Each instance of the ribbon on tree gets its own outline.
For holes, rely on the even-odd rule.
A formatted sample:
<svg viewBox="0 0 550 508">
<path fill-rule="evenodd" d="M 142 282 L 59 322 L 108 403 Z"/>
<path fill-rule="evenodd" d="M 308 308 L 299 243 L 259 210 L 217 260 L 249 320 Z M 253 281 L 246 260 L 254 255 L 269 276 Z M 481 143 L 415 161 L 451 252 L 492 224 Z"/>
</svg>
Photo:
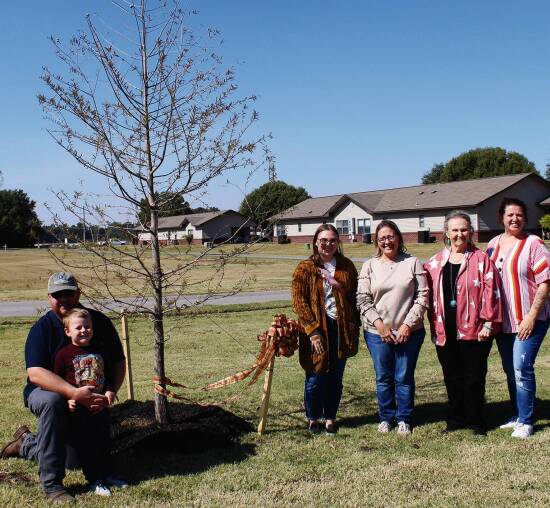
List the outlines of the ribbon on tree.
<svg viewBox="0 0 550 508">
<path fill-rule="evenodd" d="M 201 389 L 207 391 L 224 387 L 253 376 L 247 384 L 248 387 L 255 383 L 263 372 L 267 369 L 271 361 L 274 356 L 281 356 L 288 357 L 292 356 L 298 347 L 298 342 L 299 334 L 304 332 L 303 328 L 299 323 L 294 320 L 287 318 L 285 314 L 277 314 L 274 318 L 268 330 L 257 337 L 260 344 L 260 350 L 257 356 L 255 364 L 251 367 L 213 383 L 207 385 Z"/>
<path fill-rule="evenodd" d="M 173 392 L 163 387 L 162 384 L 174 387 L 187 388 L 186 386 L 173 381 L 169 378 L 165 377 L 155 376 L 153 377 L 154 389 L 155 392 L 165 396 L 174 398 L 180 400 L 188 401 L 189 399 Z"/>
</svg>

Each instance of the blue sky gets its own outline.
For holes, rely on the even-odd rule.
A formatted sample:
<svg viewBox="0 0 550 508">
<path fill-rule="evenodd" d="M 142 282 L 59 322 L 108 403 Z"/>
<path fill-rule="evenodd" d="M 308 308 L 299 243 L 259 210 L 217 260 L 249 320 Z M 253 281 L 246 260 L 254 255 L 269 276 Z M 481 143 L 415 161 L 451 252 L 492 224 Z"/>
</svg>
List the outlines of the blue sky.
<svg viewBox="0 0 550 508">
<path fill-rule="evenodd" d="M 477 146 L 499 146 L 525 154 L 543 172 L 550 153 L 550 2 L 545 1 L 401 0 L 360 0 L 336 2 L 301 0 L 260 1 L 238 0 L 196 0 L 190 4 L 201 12 L 193 23 L 220 28 L 224 39 L 222 54 L 227 65 L 235 65 L 241 92 L 258 94 L 259 129 L 274 134 L 270 146 L 277 158 L 278 178 L 306 189 L 315 196 L 418 184 L 423 173 L 436 164 Z M 42 65 L 55 66 L 54 54 L 47 38 L 50 34 L 66 39 L 84 24 L 84 14 L 96 11 L 115 25 L 118 21 L 108 0 L 36 0 L 29 2 L 4 1 L 0 37 L 3 53 L 0 65 L 3 121 L 0 125 L 0 169 L 4 175 L 4 188 L 22 188 L 37 204 L 38 215 L 47 223 L 50 218 L 42 203 L 53 200 L 49 189 L 72 191 L 80 186 L 102 192 L 104 183 L 78 166 L 49 137 L 35 95 L 43 89 L 39 77 Z M 244 189 L 244 175 L 233 174 L 231 187 L 224 180 L 212 184 L 207 202 L 220 208 L 238 208 L 244 193 L 267 180 L 266 174 L 258 174 Z"/>
</svg>

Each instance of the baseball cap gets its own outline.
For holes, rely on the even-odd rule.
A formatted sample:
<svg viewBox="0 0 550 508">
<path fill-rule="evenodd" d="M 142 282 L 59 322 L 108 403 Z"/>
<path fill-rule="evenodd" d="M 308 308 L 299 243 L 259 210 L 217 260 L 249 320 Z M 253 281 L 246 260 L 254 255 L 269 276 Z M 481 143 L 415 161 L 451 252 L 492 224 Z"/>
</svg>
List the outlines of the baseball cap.
<svg viewBox="0 0 550 508">
<path fill-rule="evenodd" d="M 48 294 L 51 294 L 65 290 L 77 290 L 78 286 L 77 282 L 75 278 L 72 273 L 66 272 L 57 272 L 50 276 L 48 283 Z"/>
</svg>

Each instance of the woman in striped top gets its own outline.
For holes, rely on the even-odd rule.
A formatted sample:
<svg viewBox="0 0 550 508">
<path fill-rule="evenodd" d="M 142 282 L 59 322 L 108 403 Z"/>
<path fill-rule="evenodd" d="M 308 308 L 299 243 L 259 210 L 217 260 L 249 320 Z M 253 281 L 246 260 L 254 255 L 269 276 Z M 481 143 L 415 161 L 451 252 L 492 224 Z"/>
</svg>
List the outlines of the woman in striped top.
<svg viewBox="0 0 550 508">
<path fill-rule="evenodd" d="M 536 388 L 534 368 L 535 360 L 550 323 L 550 305 L 548 301 L 550 286 L 550 255 L 544 243 L 538 236 L 525 233 L 524 228 L 527 222 L 527 210 L 524 202 L 514 198 L 503 198 L 498 212 L 505 231 L 490 241 L 487 251 L 497 267 L 503 283 L 505 298 L 505 310 L 502 332 L 498 338 L 497 343 L 508 384 L 508 388 L 514 412 L 512 418 L 500 427 L 513 429 L 512 437 L 527 438 L 533 434 L 535 392 Z"/>
</svg>

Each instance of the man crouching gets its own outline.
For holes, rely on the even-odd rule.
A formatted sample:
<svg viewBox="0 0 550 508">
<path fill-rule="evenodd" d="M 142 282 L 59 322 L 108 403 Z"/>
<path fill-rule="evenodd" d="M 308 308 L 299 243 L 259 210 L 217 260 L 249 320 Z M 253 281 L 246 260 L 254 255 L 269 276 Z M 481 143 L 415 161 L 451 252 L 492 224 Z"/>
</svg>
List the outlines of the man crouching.
<svg viewBox="0 0 550 508">
<path fill-rule="evenodd" d="M 33 325 L 28 335 L 25 347 L 25 360 L 28 378 L 23 394 L 25 404 L 38 419 L 37 432 L 32 434 L 27 426 L 18 427 L 13 440 L 1 450 L 1 458 L 19 457 L 38 462 L 42 487 L 48 499 L 58 502 L 71 502 L 75 500 L 64 488 L 63 483 L 68 446 L 87 440 L 94 440 L 95 436 L 89 434 L 92 429 L 85 425 L 85 419 L 75 422 L 70 416 L 68 400 L 74 400 L 77 405 L 82 406 L 94 414 L 99 414 L 110 405 L 109 397 L 96 391 L 94 386 L 74 386 L 54 372 L 55 359 L 59 350 L 71 342 L 65 331 L 63 319 L 72 309 L 82 307 L 79 302 L 80 290 L 73 275 L 66 272 L 57 272 L 50 277 L 48 283 L 48 298 L 51 309 Z M 94 333 L 89 345 L 101 355 L 107 365 L 113 366 L 107 374 L 110 379 L 110 391 L 115 395 L 123 382 L 125 371 L 125 360 L 119 337 L 110 320 L 100 312 L 88 308 Z"/>
</svg>

